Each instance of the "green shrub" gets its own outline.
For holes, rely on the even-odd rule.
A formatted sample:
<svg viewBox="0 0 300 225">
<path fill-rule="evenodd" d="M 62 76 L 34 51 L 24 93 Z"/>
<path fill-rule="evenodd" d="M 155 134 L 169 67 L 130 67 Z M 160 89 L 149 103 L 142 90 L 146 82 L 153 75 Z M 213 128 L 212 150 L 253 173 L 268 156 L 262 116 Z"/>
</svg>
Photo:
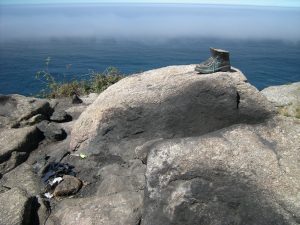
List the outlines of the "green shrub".
<svg viewBox="0 0 300 225">
<path fill-rule="evenodd" d="M 45 84 L 45 88 L 41 90 L 38 96 L 42 97 L 51 98 L 58 98 L 67 97 L 71 96 L 74 92 L 78 95 L 83 95 L 88 94 L 93 92 L 96 93 L 100 93 L 113 84 L 121 80 L 124 76 L 117 68 L 113 67 L 108 67 L 105 71 L 101 73 L 97 72 L 90 72 L 88 75 L 90 79 L 84 79 L 68 81 L 57 81 L 49 71 L 49 65 L 52 58 L 47 58 L 45 63 L 47 68 L 36 73 L 36 78 Z"/>
<path fill-rule="evenodd" d="M 113 84 L 117 82 L 124 77 L 118 69 L 114 67 L 109 67 L 102 73 L 93 73 L 90 82 L 90 87 L 93 92 L 100 93 L 106 89 Z"/>
</svg>

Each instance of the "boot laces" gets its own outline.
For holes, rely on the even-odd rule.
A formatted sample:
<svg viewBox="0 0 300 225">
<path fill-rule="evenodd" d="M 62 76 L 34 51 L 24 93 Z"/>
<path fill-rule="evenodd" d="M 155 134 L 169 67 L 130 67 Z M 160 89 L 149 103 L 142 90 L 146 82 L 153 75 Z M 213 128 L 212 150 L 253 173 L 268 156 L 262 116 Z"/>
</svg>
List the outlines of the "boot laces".
<svg viewBox="0 0 300 225">
<path fill-rule="evenodd" d="M 212 66 L 214 64 L 219 61 L 219 57 L 211 57 L 207 59 L 207 60 L 202 63 L 202 65 L 208 66 Z"/>
</svg>

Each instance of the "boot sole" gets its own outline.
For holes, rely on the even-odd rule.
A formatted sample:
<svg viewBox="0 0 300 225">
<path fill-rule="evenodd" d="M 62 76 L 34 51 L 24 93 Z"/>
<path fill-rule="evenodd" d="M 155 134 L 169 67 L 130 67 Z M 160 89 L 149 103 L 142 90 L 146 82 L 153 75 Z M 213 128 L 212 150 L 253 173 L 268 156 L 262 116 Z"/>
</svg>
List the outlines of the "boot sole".
<svg viewBox="0 0 300 225">
<path fill-rule="evenodd" d="M 196 67 L 195 70 L 196 71 L 203 74 L 208 74 L 218 72 L 226 72 L 230 71 L 231 67 L 232 66 L 222 66 L 224 67 L 220 67 L 213 71 L 209 70 L 208 72 L 208 70 L 206 71 L 199 69 Z"/>
<path fill-rule="evenodd" d="M 225 66 L 218 68 L 218 70 L 216 71 L 227 72 L 231 70 L 231 66 Z"/>
</svg>

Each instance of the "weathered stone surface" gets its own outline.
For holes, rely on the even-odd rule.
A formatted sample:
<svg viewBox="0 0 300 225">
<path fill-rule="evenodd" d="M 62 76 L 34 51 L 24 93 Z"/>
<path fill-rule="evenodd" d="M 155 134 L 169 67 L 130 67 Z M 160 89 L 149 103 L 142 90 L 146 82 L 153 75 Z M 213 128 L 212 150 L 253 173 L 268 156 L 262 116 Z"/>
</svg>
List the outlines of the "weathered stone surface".
<svg viewBox="0 0 300 225">
<path fill-rule="evenodd" d="M 66 112 L 71 115 L 73 119 L 78 119 L 78 118 L 81 114 L 81 113 L 85 111 L 88 106 L 86 105 L 76 105 L 78 106 L 74 106 L 67 109 Z"/>
<path fill-rule="evenodd" d="M 41 181 L 33 171 L 31 166 L 26 163 L 23 163 L 17 167 L 13 170 L 3 175 L 2 179 L 0 179 L 0 186 L 3 186 L 7 188 L 13 188 L 17 187 L 20 189 L 24 190 L 31 196 L 35 196 L 41 193 L 42 190 Z"/>
<path fill-rule="evenodd" d="M 57 110 L 51 115 L 50 119 L 51 121 L 60 123 L 64 122 L 68 122 L 72 120 L 72 118 L 68 113 L 67 115 L 66 111 L 61 110 Z"/>
<path fill-rule="evenodd" d="M 89 95 L 83 96 L 82 95 L 81 99 L 83 102 L 83 104 L 88 105 L 92 104 L 98 97 L 100 95 L 96 93 L 90 93 Z"/>
<path fill-rule="evenodd" d="M 300 170 L 299 163 L 300 157 L 299 153 L 300 145 L 300 123 L 297 119 L 293 120 L 275 118 L 264 124 L 256 125 L 236 125 L 199 137 L 181 138 L 168 140 L 158 143 L 153 147 L 148 156 L 146 177 L 147 185 L 143 225 L 208 224 L 251 224 L 260 225 L 271 224 L 275 225 L 296 224 L 300 222 Z"/>
<path fill-rule="evenodd" d="M 59 141 L 64 140 L 67 136 L 67 135 L 64 129 L 61 128 L 61 125 L 60 125 L 56 123 L 49 123 L 45 121 L 43 121 L 43 122 L 37 125 L 38 129 L 43 133 L 46 139 L 53 141 Z"/>
<path fill-rule="evenodd" d="M 145 186 L 145 178 L 144 173 L 145 175 L 146 166 L 139 160 L 132 160 L 128 166 L 124 165 L 114 164 L 110 164 L 104 167 L 99 170 L 98 175 L 103 180 L 97 188 L 97 196 L 104 196 L 126 191 L 130 191 L 134 192 L 143 191 Z"/>
<path fill-rule="evenodd" d="M 274 86 L 268 87 L 261 91 L 262 94 L 266 96 L 268 100 L 274 104 L 278 109 L 279 113 L 285 116 L 289 116 L 294 117 L 300 119 L 300 82 L 290 84 L 286 85 Z"/>
<path fill-rule="evenodd" d="M 35 206 L 33 210 L 32 220 L 33 222 L 29 225 L 35 225 L 33 224 L 40 225 L 44 225 L 46 222 L 51 212 L 50 207 L 48 202 L 44 200 L 41 196 L 36 196 L 35 202 Z"/>
<path fill-rule="evenodd" d="M 0 194 L 0 224 L 3 225 L 31 225 L 30 219 L 31 219 L 32 200 L 28 197 L 26 192 L 22 190 L 17 188 L 14 188 L 4 193 Z"/>
<path fill-rule="evenodd" d="M 163 140 L 163 138 L 157 138 L 159 139 L 155 139 L 148 141 L 141 145 L 136 147 L 135 150 L 136 157 L 142 161 L 144 163 L 146 163 L 148 153 L 152 147 L 154 145 L 158 142 Z"/>
<path fill-rule="evenodd" d="M 109 196 L 85 198 L 73 199 L 67 199 L 59 203 L 55 208 L 52 214 L 46 224 L 51 225 L 55 224 L 66 225 L 72 224 L 73 225 L 138 225 L 141 217 L 141 210 L 143 199 L 142 193 L 132 192 L 121 192 L 123 193 L 114 194 Z"/>
<path fill-rule="evenodd" d="M 51 163 L 56 162 L 60 162 L 65 156 L 69 154 L 68 147 L 69 149 L 69 139 L 67 138 L 66 140 L 54 142 L 50 142 L 47 140 L 42 141 L 37 149 L 32 153 L 30 155 L 26 162 L 31 165 L 32 165 L 33 169 L 36 174 L 41 177 L 43 174 L 44 169 Z"/>
<path fill-rule="evenodd" d="M 57 185 L 54 191 L 54 196 L 58 197 L 61 196 L 67 196 L 76 194 L 81 188 L 82 186 L 82 181 L 77 178 L 73 176 L 68 175 L 64 175 L 63 177 L 63 181 Z"/>
<path fill-rule="evenodd" d="M 21 163 L 27 158 L 29 153 L 37 147 L 39 142 L 43 139 L 43 136 L 39 130 L 34 126 L 32 127 L 27 127 L 16 129 L 6 129 L 0 131 L 0 173 L 5 173 L 12 169 Z"/>
<path fill-rule="evenodd" d="M 90 94 L 85 96 L 81 96 L 82 102 L 83 100 L 82 104 L 76 105 L 72 104 L 71 98 L 64 98 L 52 100 L 50 102 L 53 109 L 58 112 L 62 112 L 64 111 L 69 115 L 71 116 L 73 120 L 76 120 L 79 116 L 88 106 L 89 105 L 93 103 L 98 96 L 99 94 L 94 93 L 90 93 Z"/>
<path fill-rule="evenodd" d="M 34 116 L 27 120 L 20 122 L 20 126 L 22 127 L 27 126 L 32 126 L 37 124 L 47 119 L 47 117 L 41 114 L 38 114 Z"/>
<path fill-rule="evenodd" d="M 27 124 L 23 122 L 28 120 L 32 117 L 38 114 L 45 115 L 43 116 L 49 117 L 52 112 L 52 108 L 47 100 L 28 97 L 23 96 L 14 94 L 15 95 L 0 95 L 0 128 L 7 127 L 17 127 L 21 125 L 20 123 Z"/>
<path fill-rule="evenodd" d="M 200 75 L 194 72 L 194 65 L 189 66 L 173 66 L 150 71 L 140 74 L 126 77 L 100 94 L 96 101 L 84 111 L 74 125 L 71 137 L 71 149 L 75 150 L 86 151 L 93 155 L 103 152 L 121 156 L 124 160 L 135 158 L 135 148 L 152 139 L 177 137 L 198 136 L 234 124 L 243 122 L 256 123 L 270 117 L 273 113 L 271 104 L 252 86 L 245 82 L 246 78 L 240 71 L 230 72 L 223 72 L 206 75 Z M 237 91 L 240 96 L 240 104 L 237 110 Z"/>
</svg>

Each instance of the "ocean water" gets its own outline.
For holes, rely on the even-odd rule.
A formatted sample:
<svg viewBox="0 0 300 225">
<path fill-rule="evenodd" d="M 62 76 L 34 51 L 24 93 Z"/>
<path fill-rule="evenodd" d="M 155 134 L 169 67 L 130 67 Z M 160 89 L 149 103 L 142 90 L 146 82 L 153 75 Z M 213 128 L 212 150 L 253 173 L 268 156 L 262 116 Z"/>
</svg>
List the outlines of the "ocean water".
<svg viewBox="0 0 300 225">
<path fill-rule="evenodd" d="M 17 93 L 27 95 L 32 95 L 37 93 L 44 87 L 42 83 L 35 79 L 36 72 L 45 68 L 45 59 L 51 57 L 49 68 L 50 72 L 59 80 L 89 79 L 89 71 L 101 71 L 110 66 L 118 67 L 124 74 L 130 74 L 170 65 L 179 65 L 199 63 L 209 57 L 209 47 L 223 48 L 230 51 L 232 65 L 242 70 L 250 82 L 259 89 L 273 85 L 277 85 L 300 81 L 300 10 L 292 9 L 214 6 L 150 5 L 151 7 L 143 5 L 117 6 L 113 5 L 81 6 L 71 6 L 2 6 L 0 13 L 0 94 L 6 94 Z M 215 11 L 219 15 L 215 19 Z"/>
</svg>

